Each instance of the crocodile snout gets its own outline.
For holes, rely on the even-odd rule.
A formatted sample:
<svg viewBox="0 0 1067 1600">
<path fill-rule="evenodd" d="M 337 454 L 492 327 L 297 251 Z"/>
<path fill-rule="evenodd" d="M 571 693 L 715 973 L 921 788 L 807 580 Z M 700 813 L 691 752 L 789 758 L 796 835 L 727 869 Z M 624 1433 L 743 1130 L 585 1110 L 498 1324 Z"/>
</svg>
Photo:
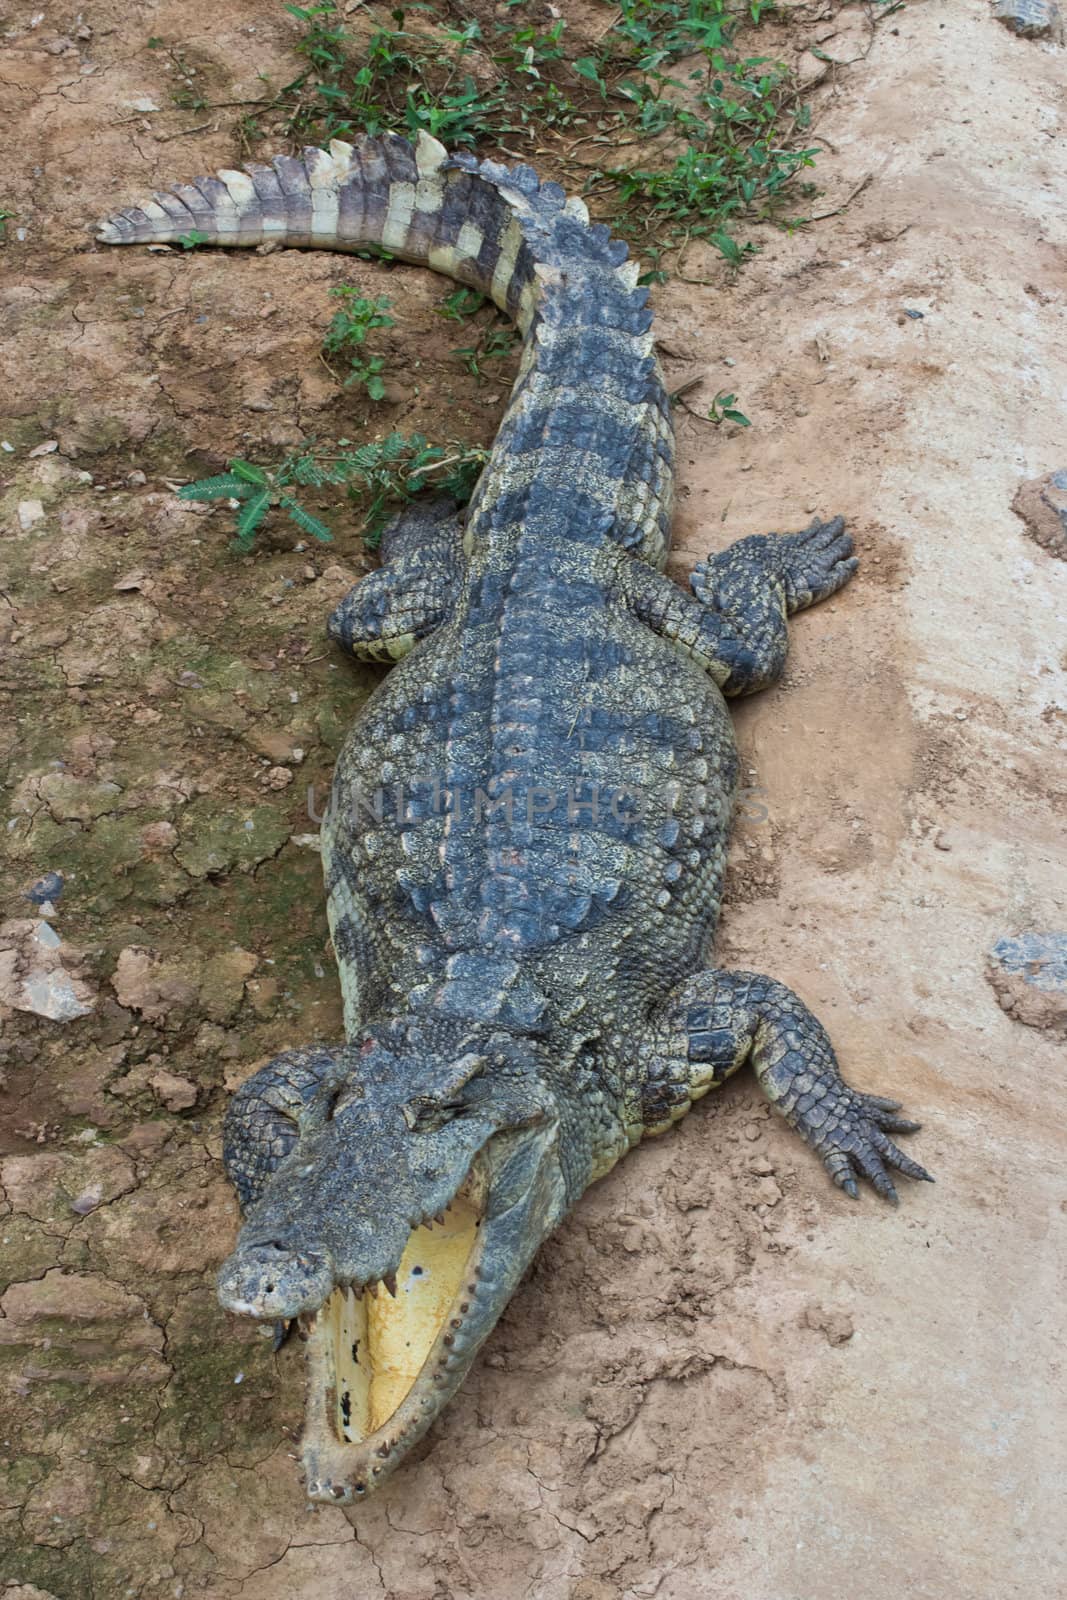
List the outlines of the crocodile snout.
<svg viewBox="0 0 1067 1600">
<path fill-rule="evenodd" d="M 272 1320 L 293 1318 L 302 1312 L 317 1310 L 334 1287 L 334 1260 L 326 1248 L 297 1248 L 283 1240 L 270 1239 L 243 1243 L 224 1264 L 218 1277 L 218 1292 L 223 1305 L 234 1313 Z"/>
</svg>

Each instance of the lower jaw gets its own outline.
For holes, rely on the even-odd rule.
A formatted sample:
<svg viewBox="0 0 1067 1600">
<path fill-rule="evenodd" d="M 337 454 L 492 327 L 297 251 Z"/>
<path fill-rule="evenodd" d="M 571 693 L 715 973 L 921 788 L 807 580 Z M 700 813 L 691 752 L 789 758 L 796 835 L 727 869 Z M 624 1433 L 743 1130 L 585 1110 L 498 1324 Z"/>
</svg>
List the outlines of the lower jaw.
<svg viewBox="0 0 1067 1600">
<path fill-rule="evenodd" d="M 478 1343 L 468 1322 L 477 1293 L 482 1242 L 478 1186 L 469 1179 L 441 1223 L 414 1230 L 395 1276 L 395 1294 L 381 1284 L 363 1292 L 337 1288 L 318 1312 L 300 1320 L 307 1339 L 308 1386 L 303 1458 L 308 1498 L 340 1505 L 363 1498 L 380 1485 L 431 1424 L 464 1375 Z"/>
</svg>

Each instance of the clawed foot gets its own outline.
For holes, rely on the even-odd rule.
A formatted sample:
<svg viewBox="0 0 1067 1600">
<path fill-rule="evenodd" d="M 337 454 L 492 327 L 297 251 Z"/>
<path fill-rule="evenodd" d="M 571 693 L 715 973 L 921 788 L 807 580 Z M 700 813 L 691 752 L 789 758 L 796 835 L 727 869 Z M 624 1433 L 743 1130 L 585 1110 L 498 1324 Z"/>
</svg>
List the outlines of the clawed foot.
<svg viewBox="0 0 1067 1600">
<path fill-rule="evenodd" d="M 859 562 L 853 555 L 853 541 L 845 529 L 843 518 L 837 517 L 828 522 L 814 521 L 802 532 L 781 536 L 777 542 L 785 591 L 787 611 L 791 614 L 825 599 L 843 587 L 855 573 Z"/>
<path fill-rule="evenodd" d="M 789 1120 L 818 1153 L 835 1184 L 853 1198 L 858 1198 L 857 1174 L 869 1180 L 877 1192 L 894 1205 L 899 1199 L 887 1168 L 893 1168 L 913 1179 L 931 1182 L 935 1181 L 923 1167 L 909 1158 L 887 1137 L 887 1131 L 903 1133 L 916 1132 L 921 1125 L 898 1116 L 899 1102 L 859 1092 L 842 1083 L 833 1087 L 829 1094 L 804 1108 L 804 1096 Z"/>
</svg>

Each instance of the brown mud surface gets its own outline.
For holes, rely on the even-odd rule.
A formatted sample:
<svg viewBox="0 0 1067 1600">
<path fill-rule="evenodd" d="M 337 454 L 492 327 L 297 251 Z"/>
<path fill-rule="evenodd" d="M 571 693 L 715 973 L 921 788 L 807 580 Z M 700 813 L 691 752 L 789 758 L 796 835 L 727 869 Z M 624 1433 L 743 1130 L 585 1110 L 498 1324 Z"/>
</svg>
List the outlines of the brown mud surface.
<svg viewBox="0 0 1067 1600">
<path fill-rule="evenodd" d="M 9 1000 L 35 959 L 66 1022 L 2 1008 L 2 1593 L 14 1600 L 282 1600 L 835 1600 L 844 1594 L 995 1600 L 1064 1594 L 1062 1353 L 1065 1073 L 1062 1044 L 1004 1014 L 983 971 L 1000 936 L 1065 926 L 1065 566 L 1027 536 L 1010 506 L 1020 483 L 1067 465 L 1067 148 L 1063 51 L 1011 37 L 980 0 L 906 5 L 871 31 L 861 9 L 796 8 L 770 49 L 809 44 L 840 60 L 814 92 L 822 211 L 843 210 L 792 236 L 760 228 L 761 253 L 731 285 L 714 253 L 690 248 L 686 272 L 654 293 L 671 383 L 707 374 L 691 405 L 732 389 L 754 426 L 719 430 L 680 408 L 676 575 L 735 536 L 844 511 L 864 557 L 859 577 L 836 601 L 797 621 L 787 682 L 737 709 L 743 753 L 768 815 L 738 827 L 719 955 L 791 982 L 823 1018 L 855 1083 L 900 1098 L 926 1126 L 910 1145 L 939 1185 L 905 1186 L 899 1210 L 842 1197 L 743 1075 L 594 1188 L 542 1254 L 463 1390 L 411 1462 L 365 1508 L 307 1510 L 293 1457 L 302 1404 L 301 1356 L 219 1310 L 212 1281 L 238 1221 L 218 1156 L 224 1094 L 280 1047 L 338 1034 L 340 1013 L 307 795 L 323 796 L 338 743 L 375 674 L 346 664 L 324 639 L 327 610 L 371 561 L 351 526 L 332 547 L 300 550 L 286 527 L 244 561 L 229 553 L 227 513 L 179 503 L 170 487 L 239 454 L 261 459 L 298 438 L 389 426 L 488 441 L 508 379 L 477 384 L 449 352 L 465 335 L 433 314 L 448 286 L 428 274 L 321 256 L 116 253 L 86 247 L 88 225 L 156 185 L 240 160 L 233 116 L 173 109 L 174 61 L 152 35 L 197 67 L 212 102 L 247 100 L 295 74 L 295 25 L 278 6 L 101 3 L 9 11 L 2 51 L 5 377 L 0 402 L 4 754 L 9 766 L 0 985 Z M 317 356 L 334 283 L 392 295 L 399 322 L 384 344 L 398 392 L 383 414 L 339 391 Z M 49 870 L 68 879 L 51 922 L 64 944 L 45 952 L 25 889 Z"/>
</svg>

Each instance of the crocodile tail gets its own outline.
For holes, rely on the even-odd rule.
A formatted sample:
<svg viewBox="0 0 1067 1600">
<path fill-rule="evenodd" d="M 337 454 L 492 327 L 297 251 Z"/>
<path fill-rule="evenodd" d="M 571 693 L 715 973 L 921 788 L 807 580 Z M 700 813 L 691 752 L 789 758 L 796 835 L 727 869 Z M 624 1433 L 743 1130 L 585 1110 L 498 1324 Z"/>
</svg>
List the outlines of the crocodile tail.
<svg viewBox="0 0 1067 1600">
<path fill-rule="evenodd" d="M 438 141 L 421 132 L 415 145 L 400 136 L 363 137 L 353 144 L 333 140 L 327 150 L 309 147 L 300 158 L 278 156 L 268 165 L 256 164 L 178 185 L 141 206 L 116 213 L 101 225 L 96 238 L 108 244 L 174 243 L 193 233 L 202 243 L 252 248 L 269 243 L 284 247 L 350 251 L 376 246 L 399 258 L 425 265 L 488 296 L 527 331 L 539 297 L 539 279 L 557 280 L 558 275 L 609 278 L 616 303 L 622 291 L 635 318 L 649 321 L 643 290 L 636 290 L 637 265 L 627 261 L 627 247 L 601 225 L 590 225 L 586 206 L 526 166 L 507 167 L 463 153 L 449 154 Z"/>
</svg>

